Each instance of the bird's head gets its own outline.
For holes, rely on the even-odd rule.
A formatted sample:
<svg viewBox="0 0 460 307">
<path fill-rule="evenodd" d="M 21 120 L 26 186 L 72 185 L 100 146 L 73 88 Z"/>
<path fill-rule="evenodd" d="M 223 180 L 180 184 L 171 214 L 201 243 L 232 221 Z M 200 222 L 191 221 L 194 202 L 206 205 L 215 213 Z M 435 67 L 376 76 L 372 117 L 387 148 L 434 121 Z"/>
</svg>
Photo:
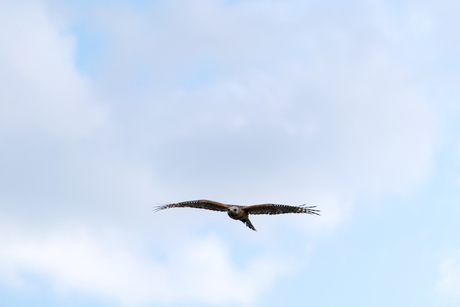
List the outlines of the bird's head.
<svg viewBox="0 0 460 307">
<path fill-rule="evenodd" d="M 228 215 L 233 218 L 235 218 L 239 216 L 241 212 L 241 208 L 237 207 L 230 207 L 228 210 Z"/>
</svg>

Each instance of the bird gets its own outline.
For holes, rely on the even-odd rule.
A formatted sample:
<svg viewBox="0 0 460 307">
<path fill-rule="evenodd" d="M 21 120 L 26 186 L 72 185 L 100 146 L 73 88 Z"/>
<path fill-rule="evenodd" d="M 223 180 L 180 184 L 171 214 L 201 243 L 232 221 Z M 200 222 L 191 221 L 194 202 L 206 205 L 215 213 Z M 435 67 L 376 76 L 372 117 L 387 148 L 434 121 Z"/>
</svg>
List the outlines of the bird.
<svg viewBox="0 0 460 307">
<path fill-rule="evenodd" d="M 241 221 L 249 228 L 255 231 L 257 231 L 249 219 L 249 214 L 253 214 L 257 215 L 264 214 L 272 215 L 276 214 L 295 213 L 303 213 L 315 215 L 319 215 L 320 210 L 316 209 L 316 206 L 306 206 L 306 204 L 299 206 L 294 206 L 278 204 L 262 204 L 246 206 L 232 205 L 225 204 L 218 202 L 204 199 L 200 200 L 187 201 L 162 205 L 154 207 L 154 211 L 157 212 L 161 210 L 172 208 L 186 208 L 184 207 L 202 209 L 225 212 L 226 211 L 230 218 Z"/>
</svg>

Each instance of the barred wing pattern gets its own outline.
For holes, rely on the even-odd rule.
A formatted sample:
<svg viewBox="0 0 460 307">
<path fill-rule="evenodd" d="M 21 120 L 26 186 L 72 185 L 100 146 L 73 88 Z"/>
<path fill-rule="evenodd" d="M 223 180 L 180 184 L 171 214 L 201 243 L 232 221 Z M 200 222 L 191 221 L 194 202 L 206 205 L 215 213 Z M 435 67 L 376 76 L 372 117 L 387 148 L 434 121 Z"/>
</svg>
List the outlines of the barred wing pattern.
<svg viewBox="0 0 460 307">
<path fill-rule="evenodd" d="M 208 200 L 195 200 L 193 201 L 187 201 L 163 205 L 154 207 L 154 211 L 158 211 L 170 208 L 194 208 L 225 212 L 226 211 L 230 218 L 242 221 L 246 226 L 255 231 L 256 230 L 249 219 L 249 214 L 270 214 L 268 215 L 291 213 L 303 213 L 319 215 L 320 210 L 316 209 L 316 206 L 308 206 L 304 205 L 300 206 L 294 206 L 275 204 L 264 204 L 248 206 L 227 205 L 222 203 Z"/>
<path fill-rule="evenodd" d="M 265 214 L 272 215 L 276 214 L 295 213 L 305 213 L 310 214 L 319 215 L 320 210 L 316 209 L 315 210 L 316 206 L 308 206 L 304 205 L 300 206 L 294 206 L 275 204 L 262 204 L 258 205 L 248 206 L 244 209 L 250 214 Z"/>
<path fill-rule="evenodd" d="M 218 202 L 207 200 L 196 200 L 192 201 L 188 201 L 176 203 L 169 204 L 161 206 L 158 206 L 154 208 L 155 212 L 166 209 L 171 208 L 181 208 L 185 207 L 194 208 L 204 209 L 216 211 L 224 211 L 224 212 L 228 210 L 228 206 L 224 204 Z"/>
</svg>

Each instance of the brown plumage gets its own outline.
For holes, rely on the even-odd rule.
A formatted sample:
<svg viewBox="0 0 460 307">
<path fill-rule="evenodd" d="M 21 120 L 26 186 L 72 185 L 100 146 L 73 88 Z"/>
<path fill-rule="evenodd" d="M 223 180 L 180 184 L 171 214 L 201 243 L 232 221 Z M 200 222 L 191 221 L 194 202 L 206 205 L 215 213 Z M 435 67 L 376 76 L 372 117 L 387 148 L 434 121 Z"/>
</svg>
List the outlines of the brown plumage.
<svg viewBox="0 0 460 307">
<path fill-rule="evenodd" d="M 300 206 L 294 206 L 274 204 L 263 204 L 248 206 L 229 205 L 209 200 L 195 200 L 193 201 L 188 201 L 159 206 L 155 207 L 155 212 L 165 209 L 172 208 L 184 208 L 182 207 L 205 209 L 209 210 L 227 212 L 232 219 L 239 220 L 246 224 L 246 226 L 255 231 L 256 230 L 250 221 L 248 215 L 251 214 L 267 214 L 271 215 L 275 214 L 296 213 L 302 213 L 319 215 L 320 210 L 315 209 L 317 206 L 308 206 L 304 205 Z"/>
</svg>

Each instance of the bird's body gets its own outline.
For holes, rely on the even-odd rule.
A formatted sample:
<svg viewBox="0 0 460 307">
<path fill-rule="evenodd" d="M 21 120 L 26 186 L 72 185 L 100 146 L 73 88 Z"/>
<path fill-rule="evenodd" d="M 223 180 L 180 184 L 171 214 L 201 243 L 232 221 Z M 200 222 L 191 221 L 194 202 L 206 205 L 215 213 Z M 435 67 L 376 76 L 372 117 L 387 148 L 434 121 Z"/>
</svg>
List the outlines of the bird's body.
<svg viewBox="0 0 460 307">
<path fill-rule="evenodd" d="M 249 214 L 267 214 L 271 215 L 275 214 L 294 213 L 303 213 L 319 215 L 319 210 L 315 209 L 316 206 L 308 206 L 304 205 L 300 206 L 294 206 L 274 204 L 264 204 L 248 206 L 227 205 L 222 203 L 208 200 L 197 200 L 193 201 L 188 201 L 176 203 L 155 207 L 155 211 L 171 208 L 180 208 L 184 207 L 204 209 L 218 211 L 227 212 L 230 218 L 241 221 L 246 224 L 246 226 L 253 230 L 256 230 L 249 219 Z"/>
</svg>

